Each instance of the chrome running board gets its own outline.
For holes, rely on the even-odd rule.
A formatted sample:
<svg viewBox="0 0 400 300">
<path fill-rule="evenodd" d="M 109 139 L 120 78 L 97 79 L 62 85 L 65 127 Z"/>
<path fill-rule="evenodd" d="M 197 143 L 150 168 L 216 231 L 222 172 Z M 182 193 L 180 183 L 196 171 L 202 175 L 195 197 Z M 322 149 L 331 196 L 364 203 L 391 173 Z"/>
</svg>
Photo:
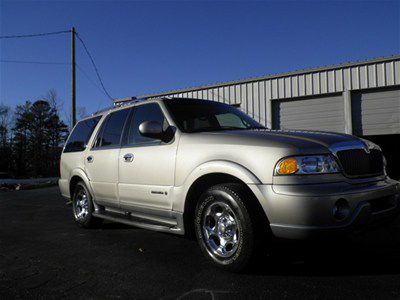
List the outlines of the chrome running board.
<svg viewBox="0 0 400 300">
<path fill-rule="evenodd" d="M 128 213 L 112 211 L 105 209 L 107 210 L 93 212 L 92 216 L 99 218 L 107 220 L 141 228 L 146 229 L 164 232 L 170 232 L 183 235 L 184 234 L 183 225 L 183 221 L 182 214 L 177 214 L 176 218 L 172 219 L 158 216 L 151 216 L 138 213 Z"/>
</svg>

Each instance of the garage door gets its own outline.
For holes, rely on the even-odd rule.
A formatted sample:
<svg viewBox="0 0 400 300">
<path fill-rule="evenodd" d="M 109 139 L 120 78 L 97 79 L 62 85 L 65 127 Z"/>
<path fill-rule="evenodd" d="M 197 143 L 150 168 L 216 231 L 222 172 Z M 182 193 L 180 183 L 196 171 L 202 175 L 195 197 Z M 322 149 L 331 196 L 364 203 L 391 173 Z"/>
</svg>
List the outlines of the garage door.
<svg viewBox="0 0 400 300">
<path fill-rule="evenodd" d="M 361 136 L 373 135 L 394 134 L 400 134 L 400 88 L 395 89 L 370 91 L 363 91 L 355 93 L 352 97 L 353 133 Z"/>
<path fill-rule="evenodd" d="M 316 130 L 340 132 L 345 132 L 344 117 L 344 105 L 343 96 L 340 94 L 323 97 L 289 100 L 273 100 L 273 128 L 278 129 L 293 129 Z"/>
</svg>

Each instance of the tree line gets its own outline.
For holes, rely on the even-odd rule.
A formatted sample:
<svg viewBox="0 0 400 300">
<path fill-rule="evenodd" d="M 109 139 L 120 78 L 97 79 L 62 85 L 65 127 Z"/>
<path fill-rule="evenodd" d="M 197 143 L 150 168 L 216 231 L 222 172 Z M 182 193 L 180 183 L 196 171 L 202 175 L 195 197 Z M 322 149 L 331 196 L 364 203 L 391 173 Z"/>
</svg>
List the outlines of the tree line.
<svg viewBox="0 0 400 300">
<path fill-rule="evenodd" d="M 24 104 L 18 105 L 13 109 L 7 106 L 0 104 L 0 175 L 20 178 L 29 177 L 49 177 L 58 176 L 59 168 L 59 161 L 63 145 L 69 133 L 68 127 L 60 117 L 60 110 L 57 103 L 57 94 L 51 89 L 45 98 L 32 102 L 27 100 Z"/>
</svg>

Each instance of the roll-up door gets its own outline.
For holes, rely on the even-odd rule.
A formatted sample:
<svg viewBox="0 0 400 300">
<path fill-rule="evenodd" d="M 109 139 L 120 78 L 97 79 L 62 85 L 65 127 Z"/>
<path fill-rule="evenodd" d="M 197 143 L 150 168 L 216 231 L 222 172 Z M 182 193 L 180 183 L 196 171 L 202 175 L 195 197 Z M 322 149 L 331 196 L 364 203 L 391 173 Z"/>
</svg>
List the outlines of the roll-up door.
<svg viewBox="0 0 400 300">
<path fill-rule="evenodd" d="M 340 132 L 345 132 L 344 111 L 344 103 L 342 94 L 341 94 L 318 97 L 289 100 L 273 100 L 273 128 L 278 129 L 295 129 L 314 130 Z"/>
<path fill-rule="evenodd" d="M 353 133 L 362 136 L 375 135 L 396 134 L 400 134 L 400 88 L 384 90 L 363 91 L 355 92 L 352 96 Z"/>
</svg>

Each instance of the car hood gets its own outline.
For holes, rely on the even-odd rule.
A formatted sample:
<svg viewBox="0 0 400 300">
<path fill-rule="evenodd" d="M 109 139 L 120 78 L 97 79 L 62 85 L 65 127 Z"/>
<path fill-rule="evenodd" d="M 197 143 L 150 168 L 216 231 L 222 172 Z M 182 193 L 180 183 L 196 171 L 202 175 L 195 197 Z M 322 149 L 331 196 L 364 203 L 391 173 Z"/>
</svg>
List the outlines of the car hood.
<svg viewBox="0 0 400 300">
<path fill-rule="evenodd" d="M 202 133 L 202 135 L 207 136 L 209 142 L 211 137 L 217 138 L 221 143 L 225 142 L 231 144 L 274 146 L 281 148 L 285 146 L 289 148 L 296 148 L 298 153 L 323 152 L 330 152 L 341 149 L 358 148 L 368 148 L 373 146 L 371 145 L 367 145 L 367 141 L 364 140 L 351 135 L 331 132 L 311 131 L 257 129 L 255 130 L 229 130 L 213 132 Z"/>
</svg>

